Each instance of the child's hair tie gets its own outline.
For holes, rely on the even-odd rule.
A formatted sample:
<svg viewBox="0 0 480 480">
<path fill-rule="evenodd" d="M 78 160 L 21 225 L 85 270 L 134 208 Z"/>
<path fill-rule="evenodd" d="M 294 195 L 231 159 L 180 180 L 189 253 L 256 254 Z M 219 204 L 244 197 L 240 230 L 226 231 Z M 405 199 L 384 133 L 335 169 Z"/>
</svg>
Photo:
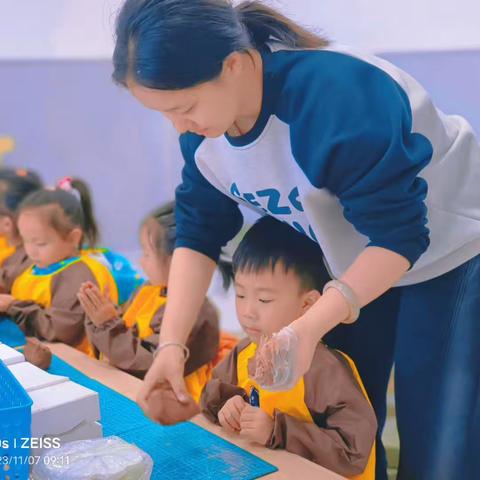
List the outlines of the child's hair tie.
<svg viewBox="0 0 480 480">
<path fill-rule="evenodd" d="M 71 185 L 73 180 L 72 177 L 66 176 L 57 182 L 57 188 L 68 192 L 75 196 L 76 199 L 80 202 L 81 202 L 81 195 L 79 191 Z"/>
</svg>

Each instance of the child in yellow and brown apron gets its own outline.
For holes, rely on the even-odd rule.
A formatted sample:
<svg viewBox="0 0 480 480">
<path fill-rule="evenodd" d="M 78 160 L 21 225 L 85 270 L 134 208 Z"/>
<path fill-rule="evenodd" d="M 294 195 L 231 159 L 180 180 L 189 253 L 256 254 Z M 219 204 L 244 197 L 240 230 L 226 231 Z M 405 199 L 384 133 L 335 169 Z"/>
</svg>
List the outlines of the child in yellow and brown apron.
<svg viewBox="0 0 480 480">
<path fill-rule="evenodd" d="M 140 231 L 140 239 L 143 253 L 141 264 L 148 281 L 135 292 L 127 303 L 120 309 L 99 292 L 97 288 L 88 283 L 83 285 L 79 293 L 79 299 L 87 314 L 86 328 L 91 342 L 100 353 L 107 358 L 112 365 L 140 377 L 144 376 L 153 361 L 154 353 L 158 345 L 158 338 L 167 299 L 167 282 L 170 261 L 176 237 L 174 206 L 173 202 L 158 209 L 143 222 Z M 217 311 L 206 298 L 187 343 L 190 354 L 184 373 L 187 386 L 193 398 L 198 401 L 203 387 L 210 378 L 213 368 L 233 347 L 238 342 L 235 338 L 220 331 Z"/>
<path fill-rule="evenodd" d="M 19 205 L 26 196 L 42 187 L 42 182 L 36 173 L 28 170 L 3 167 L 0 170 L 0 293 L 9 293 L 14 279 L 29 267 L 32 264 L 23 247 L 21 238 L 17 227 L 16 216 L 17 210 Z"/>
<path fill-rule="evenodd" d="M 247 232 L 233 256 L 233 265 L 238 319 L 247 335 L 213 372 L 212 380 L 206 385 L 201 398 L 202 409 L 207 417 L 229 431 L 272 449 L 281 448 L 319 464 L 341 475 L 352 479 L 373 480 L 375 476 L 375 438 L 377 427 L 375 414 L 354 364 L 345 354 L 327 347 L 322 341 L 318 344 L 311 367 L 292 389 L 283 391 L 264 390 L 252 378 L 251 373 L 257 346 L 262 339 L 276 333 L 304 313 L 317 301 L 324 286 L 330 279 L 319 253 L 318 245 L 286 224 L 266 215 Z"/>
<path fill-rule="evenodd" d="M 0 294 L 0 310 L 13 319 L 28 336 L 34 336 L 49 341 L 59 341 L 70 345 L 93 357 L 94 351 L 86 335 L 85 324 L 86 318 L 85 313 L 77 297 L 78 290 L 84 282 L 90 282 L 96 286 L 113 301 L 117 301 L 117 288 L 109 269 L 100 262 L 89 256 L 80 254 L 81 247 L 85 243 L 93 247 L 97 239 L 98 233 L 93 214 L 90 194 L 85 183 L 77 179 L 65 179 L 61 181 L 62 188 L 39 190 L 29 195 L 18 207 L 18 227 L 25 250 L 33 265 L 14 280 L 10 295 Z"/>
</svg>

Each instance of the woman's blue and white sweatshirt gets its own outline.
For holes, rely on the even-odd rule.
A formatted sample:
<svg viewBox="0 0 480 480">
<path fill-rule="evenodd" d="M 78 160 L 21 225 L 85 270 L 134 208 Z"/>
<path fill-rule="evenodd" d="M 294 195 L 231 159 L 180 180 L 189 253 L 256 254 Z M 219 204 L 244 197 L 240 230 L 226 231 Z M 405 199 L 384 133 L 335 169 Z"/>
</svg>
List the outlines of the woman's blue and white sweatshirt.
<svg viewBox="0 0 480 480">
<path fill-rule="evenodd" d="M 177 190 L 177 245 L 201 252 L 216 260 L 221 247 L 238 232 L 243 222 L 238 203 L 272 215 L 318 242 L 332 273 L 339 278 L 366 246 L 379 246 L 396 252 L 410 260 L 411 268 L 397 285 L 413 284 L 439 276 L 480 253 L 480 148 L 470 126 L 462 117 L 444 114 L 435 108 L 424 89 L 411 77 L 385 60 L 340 48 L 317 50 L 286 50 L 274 45 L 262 52 L 264 67 L 264 89 L 262 111 L 253 129 L 242 137 L 223 136 L 211 139 L 188 133 L 181 136 L 180 141 L 185 162 L 181 184 Z"/>
</svg>

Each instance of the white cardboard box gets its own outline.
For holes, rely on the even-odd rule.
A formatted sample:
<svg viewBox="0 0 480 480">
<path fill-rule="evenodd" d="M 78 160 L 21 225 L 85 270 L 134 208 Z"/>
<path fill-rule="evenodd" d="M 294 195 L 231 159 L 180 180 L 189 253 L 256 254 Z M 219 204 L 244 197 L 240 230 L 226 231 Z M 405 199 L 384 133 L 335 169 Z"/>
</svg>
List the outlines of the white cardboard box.
<svg viewBox="0 0 480 480">
<path fill-rule="evenodd" d="M 68 381 L 68 378 L 63 376 L 53 375 L 43 370 L 28 362 L 22 362 L 20 363 L 14 363 L 8 367 L 13 374 L 26 391 L 29 393 L 33 391 Z"/>
<path fill-rule="evenodd" d="M 60 436 L 72 431 L 80 425 L 96 422 L 100 420 L 99 398 L 97 393 L 73 382 L 68 381 L 37 390 L 32 390 L 29 394 L 33 402 L 32 411 L 32 421 L 31 436 L 37 438 L 45 436 Z"/>
<path fill-rule="evenodd" d="M 99 398 L 97 393 L 71 381 L 66 377 L 51 374 L 25 361 L 24 356 L 18 351 L 0 343 L 0 359 L 6 364 L 33 401 L 32 412 L 31 437 L 37 439 L 48 437 L 60 438 L 61 445 L 69 441 L 103 437 L 102 427 L 99 422 L 100 418 Z M 41 449 L 32 449 L 32 454 L 37 455 L 41 453 Z"/>
<path fill-rule="evenodd" d="M 0 342 L 0 359 L 8 366 L 17 363 L 24 362 L 25 360 L 24 355 L 18 351 Z"/>
</svg>

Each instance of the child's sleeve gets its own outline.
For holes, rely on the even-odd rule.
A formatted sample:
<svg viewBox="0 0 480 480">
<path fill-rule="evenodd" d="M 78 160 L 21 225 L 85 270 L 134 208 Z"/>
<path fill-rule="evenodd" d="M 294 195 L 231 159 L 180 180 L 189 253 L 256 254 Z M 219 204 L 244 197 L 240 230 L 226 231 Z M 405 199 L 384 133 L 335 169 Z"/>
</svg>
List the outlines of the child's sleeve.
<svg viewBox="0 0 480 480">
<path fill-rule="evenodd" d="M 140 377 L 144 376 L 153 362 L 153 354 L 156 348 L 158 341 L 158 334 L 150 336 L 144 340 L 139 338 L 137 329 L 135 327 L 129 328 L 125 325 L 123 318 L 119 317 L 111 320 L 97 327 L 88 317 L 85 326 L 90 342 L 94 345 L 97 350 L 107 357 L 110 363 L 120 369 Z M 154 317 L 163 317 L 164 307 L 161 307 Z"/>
<path fill-rule="evenodd" d="M 33 301 L 14 300 L 6 312 L 20 327 L 27 336 L 35 336 L 48 341 L 58 341 L 74 346 L 80 343 L 85 335 L 85 313 L 77 297 L 78 292 L 82 283 L 88 281 L 98 284 L 90 270 L 80 262 L 67 268 L 53 277 L 51 288 L 51 305 L 45 308 Z"/>
<path fill-rule="evenodd" d="M 137 326 L 129 328 L 125 325 L 122 315 L 99 326 L 95 325 L 87 316 L 86 329 L 90 342 L 96 347 L 98 351 L 105 355 L 111 364 L 136 376 L 143 377 L 153 362 L 153 356 L 158 344 L 158 338 L 165 311 L 165 306 L 161 306 L 155 313 L 150 323 L 153 334 L 141 340 Z M 190 352 L 190 357 L 185 367 L 185 375 L 187 375 L 214 358 L 218 349 L 219 330 L 217 312 L 207 300 L 202 307 L 196 324 L 187 342 Z M 129 301 L 126 307 L 122 307 L 123 314 L 128 309 Z"/>
<path fill-rule="evenodd" d="M 376 419 L 373 409 L 362 392 L 348 364 L 322 344 L 317 350 L 310 371 L 304 376 L 305 388 L 305 401 L 314 422 L 310 424 L 275 410 L 274 429 L 267 447 L 285 449 L 323 466 L 343 476 L 350 476 L 362 473 L 365 469 L 374 443 L 377 427 Z"/>
<path fill-rule="evenodd" d="M 237 373 L 237 357 L 239 352 L 249 344 L 248 338 L 241 341 L 213 371 L 212 379 L 208 382 L 203 391 L 200 402 L 202 411 L 207 418 L 211 421 L 218 424 L 218 414 L 226 402 L 235 395 L 240 395 L 248 402 L 248 397 L 244 389 L 238 386 Z"/>
<path fill-rule="evenodd" d="M 0 269 L 0 292 L 5 293 L 10 293 L 13 283 L 17 277 L 23 273 L 32 263 L 24 251 L 19 249 L 10 258 L 6 259 L 4 263 Z"/>
<path fill-rule="evenodd" d="M 191 352 L 188 360 L 185 365 L 184 375 L 186 376 L 195 371 L 202 366 L 214 360 L 218 354 L 219 346 L 220 334 L 218 313 L 214 306 L 210 303 L 206 298 L 198 315 L 197 320 L 187 340 L 187 346 Z"/>
</svg>

